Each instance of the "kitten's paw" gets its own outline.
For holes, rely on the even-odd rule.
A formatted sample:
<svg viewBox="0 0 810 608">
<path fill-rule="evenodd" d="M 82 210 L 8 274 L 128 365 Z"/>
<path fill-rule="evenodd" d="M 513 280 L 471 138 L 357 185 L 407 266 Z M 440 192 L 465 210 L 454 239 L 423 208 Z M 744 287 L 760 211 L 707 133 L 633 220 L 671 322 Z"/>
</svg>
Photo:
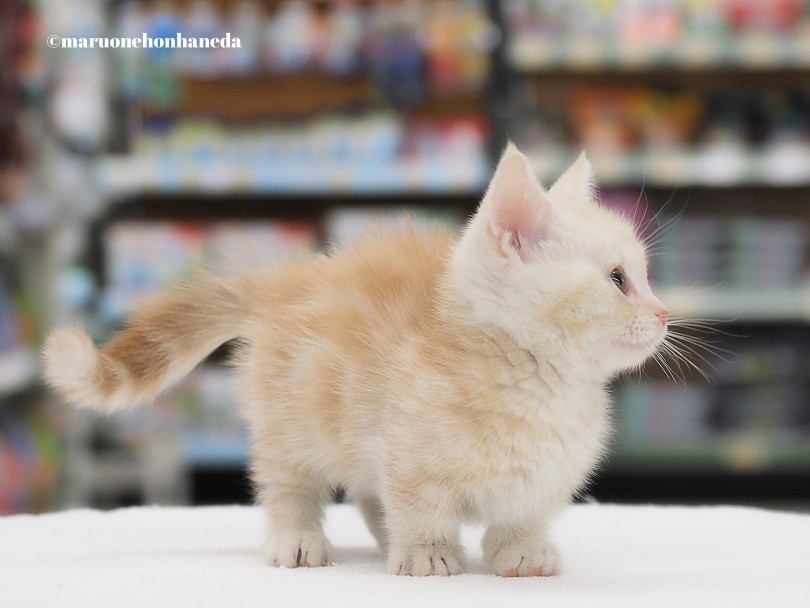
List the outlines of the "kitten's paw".
<svg viewBox="0 0 810 608">
<path fill-rule="evenodd" d="M 300 567 L 311 567 L 328 566 L 330 562 L 330 557 L 332 550 L 330 543 L 321 532 L 284 532 L 277 536 L 273 535 L 268 539 L 266 551 L 267 560 L 271 565 L 291 568 Z"/>
<path fill-rule="evenodd" d="M 447 576 L 460 573 L 463 568 L 463 554 L 461 548 L 457 545 L 435 543 L 430 544 L 403 546 L 392 546 L 388 558 L 387 568 L 389 573 L 399 575 L 424 576 L 434 575 Z"/>
<path fill-rule="evenodd" d="M 506 577 L 551 576 L 558 572 L 560 564 L 558 551 L 553 544 L 530 538 L 506 543 L 497 548 L 487 557 L 495 573 L 501 576 Z"/>
</svg>

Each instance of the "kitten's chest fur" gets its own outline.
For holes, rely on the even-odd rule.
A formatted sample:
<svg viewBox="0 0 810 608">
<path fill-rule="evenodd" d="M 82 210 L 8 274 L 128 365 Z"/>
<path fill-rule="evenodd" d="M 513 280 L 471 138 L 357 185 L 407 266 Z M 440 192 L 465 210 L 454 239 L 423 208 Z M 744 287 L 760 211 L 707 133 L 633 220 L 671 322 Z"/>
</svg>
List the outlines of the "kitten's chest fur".
<svg viewBox="0 0 810 608">
<path fill-rule="evenodd" d="M 482 348 L 472 359 L 470 370 L 472 377 L 484 388 L 478 391 L 480 409 L 495 411 L 473 437 L 469 448 L 479 472 L 478 483 L 471 490 L 470 514 L 496 521 L 500 515 L 524 509 L 528 518 L 533 511 L 545 511 L 549 505 L 563 504 L 581 486 L 596 464 L 603 450 L 608 431 L 607 396 L 601 383 L 568 376 L 540 355 L 506 344 L 491 343 Z"/>
</svg>

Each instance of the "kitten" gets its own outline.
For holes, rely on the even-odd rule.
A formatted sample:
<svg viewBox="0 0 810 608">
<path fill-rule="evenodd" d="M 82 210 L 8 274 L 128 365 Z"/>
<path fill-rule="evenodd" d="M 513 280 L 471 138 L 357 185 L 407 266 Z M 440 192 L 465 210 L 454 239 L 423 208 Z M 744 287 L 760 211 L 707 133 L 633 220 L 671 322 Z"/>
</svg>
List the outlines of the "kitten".
<svg viewBox="0 0 810 608">
<path fill-rule="evenodd" d="M 645 249 L 629 222 L 596 202 L 590 164 L 583 154 L 548 192 L 537 182 L 525 157 L 511 143 L 503 154 L 481 206 L 458 240 L 440 231 L 374 238 L 352 249 L 227 278 L 209 277 L 168 291 L 147 306 L 99 352 L 80 328 L 57 329 L 48 340 L 44 351 L 46 379 L 66 400 L 108 412 L 150 399 L 182 377 L 225 340 L 243 341 L 234 363 L 238 373 L 239 400 L 251 434 L 253 479 L 269 522 L 267 557 L 271 563 L 288 567 L 329 565 L 331 548 L 320 524 L 331 487 L 340 485 L 357 505 L 386 556 L 389 573 L 444 576 L 462 571 L 464 557 L 458 540 L 461 520 L 485 522 L 484 553 L 494 571 L 503 576 L 546 576 L 559 571 L 559 555 L 547 537 L 548 523 L 584 483 L 603 452 L 609 427 L 606 382 L 620 371 L 641 365 L 657 348 L 666 334 L 668 312 L 648 286 Z"/>
</svg>

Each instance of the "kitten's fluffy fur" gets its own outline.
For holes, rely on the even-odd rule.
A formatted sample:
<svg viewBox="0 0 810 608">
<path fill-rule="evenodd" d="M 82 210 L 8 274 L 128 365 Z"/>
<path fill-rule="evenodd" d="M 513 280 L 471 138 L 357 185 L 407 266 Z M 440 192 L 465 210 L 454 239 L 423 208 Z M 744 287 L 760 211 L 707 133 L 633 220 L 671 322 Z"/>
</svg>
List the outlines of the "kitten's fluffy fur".
<svg viewBox="0 0 810 608">
<path fill-rule="evenodd" d="M 80 328 L 61 329 L 50 335 L 45 352 L 47 381 L 70 402 L 108 411 L 148 400 L 182 377 L 222 342 L 236 338 L 244 341 L 236 360 L 240 403 L 251 432 L 253 478 L 269 521 L 267 559 L 287 567 L 328 565 L 332 551 L 321 527 L 322 506 L 338 484 L 359 507 L 388 559 L 388 570 L 395 574 L 444 575 L 461 572 L 464 558 L 459 543 L 459 521 L 478 519 L 488 526 L 482 545 L 494 572 L 504 576 L 551 575 L 559 569 L 559 558 L 546 533 L 549 522 L 584 482 L 600 457 L 608 430 L 606 382 L 620 370 L 639 365 L 656 349 L 666 332 L 666 310 L 648 287 L 644 248 L 630 223 L 593 201 L 591 167 L 583 155 L 548 192 L 537 183 L 524 156 L 510 144 L 477 213 L 456 242 L 448 233 L 414 233 L 365 242 L 351 250 L 226 279 L 210 278 L 168 291 L 134 317 L 126 328 L 99 352 Z M 629 285 L 626 295 L 609 276 L 614 268 L 623 268 Z"/>
</svg>

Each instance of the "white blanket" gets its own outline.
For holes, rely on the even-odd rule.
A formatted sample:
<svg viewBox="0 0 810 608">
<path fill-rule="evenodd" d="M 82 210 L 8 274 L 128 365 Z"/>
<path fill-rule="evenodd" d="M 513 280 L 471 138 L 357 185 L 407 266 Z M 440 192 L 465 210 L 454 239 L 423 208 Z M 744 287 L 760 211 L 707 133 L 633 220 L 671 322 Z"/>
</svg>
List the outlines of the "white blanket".
<svg viewBox="0 0 810 608">
<path fill-rule="evenodd" d="M 531 606 L 541 608 L 590 606 L 623 607 L 810 607 L 810 516 L 739 508 L 640 507 L 584 505 L 569 507 L 555 524 L 553 535 L 563 554 L 563 573 L 553 578 L 502 579 L 489 574 L 480 554 L 481 529 L 465 528 L 463 537 L 469 556 L 468 573 L 450 578 L 411 578 L 386 575 L 383 559 L 353 506 L 338 506 L 328 509 L 327 532 L 335 548 L 334 567 L 290 570 L 265 566 L 260 552 L 264 526 L 260 509 L 248 507 L 189 508 L 134 508 L 105 513 L 84 510 L 45 515 L 0 518 L 0 608 L 186 607 L 374 607 L 455 608 Z"/>
</svg>

